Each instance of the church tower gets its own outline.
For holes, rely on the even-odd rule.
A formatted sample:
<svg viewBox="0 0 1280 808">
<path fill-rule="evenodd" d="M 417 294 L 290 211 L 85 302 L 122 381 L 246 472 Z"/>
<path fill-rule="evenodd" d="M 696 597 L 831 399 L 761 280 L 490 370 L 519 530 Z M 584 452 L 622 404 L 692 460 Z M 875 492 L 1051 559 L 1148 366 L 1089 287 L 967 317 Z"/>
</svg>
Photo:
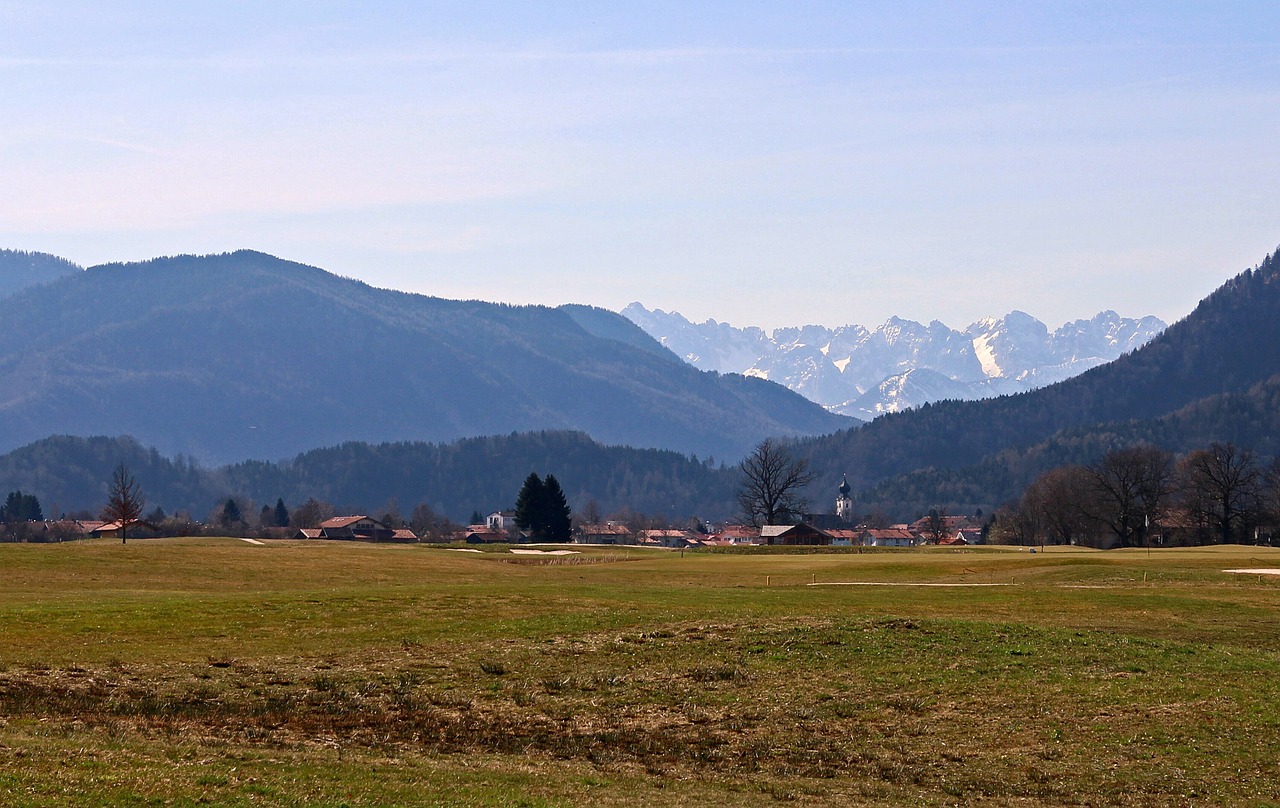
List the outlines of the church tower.
<svg viewBox="0 0 1280 808">
<path fill-rule="evenodd" d="M 839 495 L 836 501 L 835 513 L 841 521 L 851 525 L 854 519 L 853 510 L 853 501 L 849 495 L 851 489 L 847 481 L 847 475 L 843 477 L 841 485 L 838 488 Z"/>
</svg>

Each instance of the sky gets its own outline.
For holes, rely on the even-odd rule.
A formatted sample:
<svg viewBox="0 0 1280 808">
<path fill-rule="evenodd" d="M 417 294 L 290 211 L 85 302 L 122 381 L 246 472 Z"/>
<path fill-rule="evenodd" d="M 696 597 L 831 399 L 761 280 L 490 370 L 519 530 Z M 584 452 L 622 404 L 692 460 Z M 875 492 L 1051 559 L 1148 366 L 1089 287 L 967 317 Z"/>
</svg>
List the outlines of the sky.
<svg viewBox="0 0 1280 808">
<path fill-rule="evenodd" d="M 745 326 L 877 324 L 894 315 L 957 326 L 1019 308 L 1054 326 L 1107 309 L 1175 321 L 1226 279 L 1259 262 L 1280 243 L 1280 2 L 548 2 L 0 2 L 0 247 L 51 252 L 85 265 L 252 248 L 383 286 L 445 297 L 542 304 L 587 303 L 617 310 L 632 302 Z"/>
</svg>

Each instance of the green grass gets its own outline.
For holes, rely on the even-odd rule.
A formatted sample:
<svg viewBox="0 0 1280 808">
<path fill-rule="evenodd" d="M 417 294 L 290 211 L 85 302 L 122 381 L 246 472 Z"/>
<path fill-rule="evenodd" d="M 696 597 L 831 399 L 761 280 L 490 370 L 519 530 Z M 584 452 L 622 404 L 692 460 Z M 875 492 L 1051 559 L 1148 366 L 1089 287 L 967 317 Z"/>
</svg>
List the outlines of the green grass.
<svg viewBox="0 0 1280 808">
<path fill-rule="evenodd" d="M 0 547 L 0 805 L 343 805 L 926 804 L 1055 805 L 1280 804 L 1280 608 L 1280 579 L 1224 574 L 1228 567 L 1280 567 L 1280 552 L 1259 548 L 1126 551 L 972 549 L 865 553 L 675 553 L 607 547 L 560 558 L 464 553 L 428 547 L 194 539 Z M 986 587 L 919 587 L 919 583 L 1004 584 Z M 812 586 L 871 581 L 876 586 Z"/>
</svg>

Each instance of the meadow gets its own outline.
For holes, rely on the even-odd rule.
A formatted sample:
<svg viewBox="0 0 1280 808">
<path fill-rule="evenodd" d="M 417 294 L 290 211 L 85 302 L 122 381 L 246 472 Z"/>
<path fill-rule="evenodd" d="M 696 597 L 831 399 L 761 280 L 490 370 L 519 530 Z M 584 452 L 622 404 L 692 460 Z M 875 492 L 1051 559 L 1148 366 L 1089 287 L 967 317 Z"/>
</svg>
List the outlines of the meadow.
<svg viewBox="0 0 1280 808">
<path fill-rule="evenodd" d="M 981 548 L 841 553 L 717 553 L 586 547 L 573 556 L 468 553 L 417 545 L 181 539 L 0 546 L 0 804 L 8 806 L 103 805 L 513 805 L 1280 805 L 1280 577 L 1224 573 L 1224 569 L 1280 567 L 1280 550 L 1249 547 L 1112 551 Z"/>
</svg>

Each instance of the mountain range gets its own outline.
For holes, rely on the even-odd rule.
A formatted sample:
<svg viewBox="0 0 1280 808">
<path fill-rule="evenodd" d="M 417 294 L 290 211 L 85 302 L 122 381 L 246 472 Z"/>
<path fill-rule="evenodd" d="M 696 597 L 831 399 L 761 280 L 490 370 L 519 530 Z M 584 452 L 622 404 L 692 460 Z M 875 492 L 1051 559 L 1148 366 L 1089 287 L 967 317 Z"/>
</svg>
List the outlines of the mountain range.
<svg viewBox="0 0 1280 808">
<path fill-rule="evenodd" d="M 128 435 L 167 454 L 184 453 L 206 463 L 279 458 L 346 441 L 448 441 L 471 436 L 540 430 L 581 430 L 601 441 L 736 459 L 765 437 L 823 434 L 854 423 L 766 380 L 701 371 L 682 362 L 619 314 L 584 306 L 542 307 L 456 301 L 386 290 L 257 252 L 175 257 L 88 268 L 37 255 L 35 266 L 59 270 L 33 280 L 32 253 L 0 255 L 0 271 L 16 289 L 0 299 L 0 452 L 52 435 Z"/>
<path fill-rule="evenodd" d="M 692 404 L 700 394 L 727 419 L 734 391 L 767 389 L 771 395 L 740 402 L 738 412 L 770 413 L 778 401 L 798 412 L 850 423 L 767 381 L 697 371 L 617 314 L 584 307 L 504 307 L 389 293 L 255 252 L 201 259 L 183 258 L 78 271 L 0 299 L 6 330 L 0 337 L 0 430 L 60 407 L 88 389 L 116 406 L 83 410 L 100 419 L 92 427 L 61 426 L 43 433 L 116 434 L 133 430 L 121 413 L 150 410 L 211 443 L 223 439 L 233 459 L 285 455 L 246 449 L 238 418 L 271 416 L 247 398 L 296 398 L 297 419 L 346 416 L 332 400 L 312 408 L 310 398 L 351 401 L 386 417 L 389 396 L 403 409 L 426 406 L 414 392 L 427 382 L 413 370 L 415 357 L 436 350 L 451 367 L 467 366 L 455 353 L 468 344 L 479 374 L 502 374 L 509 363 L 540 362 L 526 378 L 596 384 L 619 433 L 644 408 L 657 420 L 677 416 L 654 410 L 672 395 L 664 385 L 693 385 Z M 1069 379 L 1040 389 L 988 400 L 935 402 L 815 436 L 794 435 L 787 445 L 819 475 L 809 492 L 821 511 L 846 474 L 861 512 L 876 508 L 903 520 L 937 504 L 955 513 L 995 506 L 1055 464 L 1093 462 L 1113 448 L 1147 441 L 1179 453 L 1224 440 L 1255 449 L 1265 461 L 1280 455 L 1280 256 L 1274 254 L 1221 286 L 1188 315 L 1140 348 Z M 19 488 L 67 507 L 99 507 L 109 469 L 123 458 L 164 505 L 207 502 L 231 493 L 267 500 L 313 496 L 372 507 L 394 495 L 406 509 L 418 499 L 461 519 L 473 509 L 508 506 L 520 479 L 531 470 L 557 474 L 577 507 L 593 497 L 606 509 L 630 505 L 679 516 L 723 517 L 731 512 L 735 469 L 685 453 L 603 445 L 597 436 L 561 431 L 512 433 L 509 421 L 490 436 L 440 444 L 402 438 L 365 442 L 326 439 L 325 424 L 292 434 L 308 448 L 286 463 L 240 462 L 210 471 L 129 439 L 42 437 L 0 458 L 0 488 Z M 558 404 L 531 381 L 520 397 L 545 409 Z M 502 333 L 500 342 L 468 342 L 452 332 Z M 330 375 L 353 352 L 371 367 Z M 353 417 L 334 428 L 375 431 L 367 422 Z M 142 434 L 139 438 L 167 453 L 186 451 Z M 438 376 L 442 400 L 458 379 Z M 255 438 L 264 442 L 288 423 L 281 421 Z M 196 413 L 185 421 L 172 416 L 184 407 Z M 306 315 L 322 318 L 318 324 L 294 325 Z M 253 314 L 222 320 L 224 310 Z M 620 388 L 641 404 L 628 408 Z M 484 399 L 447 405 L 482 407 Z M 576 393 L 595 401 L 596 387 Z M 423 348 L 402 342 L 438 340 Z M 681 427 L 665 434 L 681 441 Z"/>
<path fill-rule="evenodd" d="M 910 411 L 885 415 L 862 427 L 797 442 L 796 449 L 820 471 L 819 488 L 836 485 L 845 473 L 856 490 L 876 488 L 901 500 L 907 487 L 924 491 L 916 501 L 995 504 L 1039 472 L 1060 463 L 1090 463 L 1111 449 L 1146 440 L 1179 452 L 1220 440 L 1254 448 L 1265 458 L 1280 453 L 1280 421 L 1274 409 L 1280 382 L 1280 254 L 1271 254 L 1256 267 L 1233 278 L 1200 303 L 1193 312 L 1139 349 L 1070 379 L 1026 393 L 987 400 L 935 402 Z"/>
<path fill-rule="evenodd" d="M 767 331 L 754 327 L 739 328 L 712 320 L 695 324 L 678 314 L 631 303 L 621 313 L 683 359 L 700 369 L 765 378 L 783 385 L 834 412 L 866 420 L 940 400 L 973 400 L 1023 392 L 1067 379 L 1140 347 L 1163 331 L 1166 325 L 1156 317 L 1126 318 L 1107 310 L 1088 320 L 1072 321 L 1052 332 L 1040 321 L 1020 311 L 974 323 L 959 331 L 936 321 L 926 325 L 894 316 L 872 331 L 858 324 L 834 328 L 812 325 Z"/>
</svg>

